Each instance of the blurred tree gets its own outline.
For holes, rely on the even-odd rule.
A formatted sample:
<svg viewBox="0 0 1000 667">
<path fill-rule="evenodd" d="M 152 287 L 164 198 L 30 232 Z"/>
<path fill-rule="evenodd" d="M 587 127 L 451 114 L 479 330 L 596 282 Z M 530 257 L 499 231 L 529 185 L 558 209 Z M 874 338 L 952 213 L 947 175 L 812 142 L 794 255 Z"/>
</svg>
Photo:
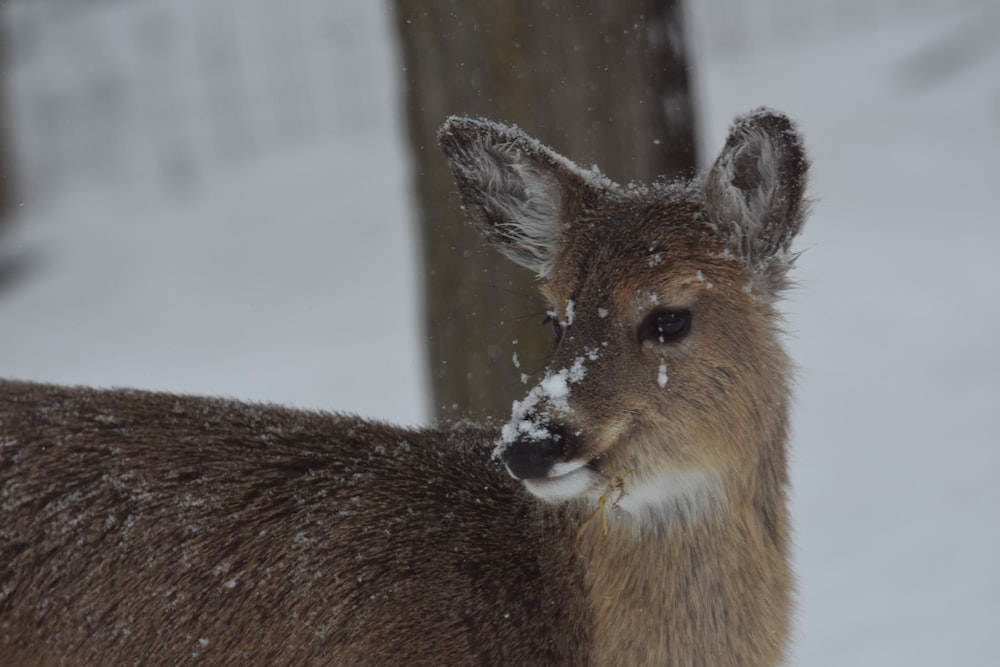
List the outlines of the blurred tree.
<svg viewBox="0 0 1000 667">
<path fill-rule="evenodd" d="M 6 28 L 4 22 L 0 19 L 0 226 L 12 209 L 14 197 L 13 188 L 13 166 L 8 133 L 10 129 L 7 104 L 7 89 L 6 70 L 8 42 L 5 32 Z"/>
<path fill-rule="evenodd" d="M 549 352 L 549 330 L 539 326 L 545 314 L 531 275 L 485 246 L 470 225 L 464 222 L 450 172 L 436 147 L 435 132 L 449 115 L 482 116 L 515 124 L 585 167 L 597 163 L 605 174 L 620 183 L 690 176 L 696 168 L 694 114 L 686 58 L 681 0 L 516 0 L 512 1 L 396 0 L 396 17 L 406 72 L 408 129 L 414 157 L 424 271 L 425 316 L 435 415 L 439 418 L 507 416 L 512 401 L 525 393 L 520 373 L 540 371 Z"/>
</svg>

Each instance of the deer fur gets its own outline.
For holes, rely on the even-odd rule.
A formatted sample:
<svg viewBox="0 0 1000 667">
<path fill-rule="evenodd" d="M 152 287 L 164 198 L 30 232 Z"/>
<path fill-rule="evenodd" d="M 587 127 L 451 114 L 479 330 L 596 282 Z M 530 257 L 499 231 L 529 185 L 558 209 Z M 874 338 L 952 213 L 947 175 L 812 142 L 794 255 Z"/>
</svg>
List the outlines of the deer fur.
<svg viewBox="0 0 1000 667">
<path fill-rule="evenodd" d="M 782 662 L 789 634 L 792 586 L 785 493 L 790 363 L 781 347 L 776 304 L 794 256 L 789 247 L 802 225 L 807 164 L 799 136 L 785 116 L 760 109 L 737 120 L 715 165 L 692 183 L 624 188 L 563 158 L 513 127 L 462 118 L 450 118 L 439 135 L 470 221 L 504 254 L 539 273 L 559 338 L 549 367 L 503 426 L 460 424 L 412 431 L 362 419 L 223 400 L 145 392 L 0 382 L 0 663 L 7 665 L 442 665 L 776 665 Z"/>
</svg>

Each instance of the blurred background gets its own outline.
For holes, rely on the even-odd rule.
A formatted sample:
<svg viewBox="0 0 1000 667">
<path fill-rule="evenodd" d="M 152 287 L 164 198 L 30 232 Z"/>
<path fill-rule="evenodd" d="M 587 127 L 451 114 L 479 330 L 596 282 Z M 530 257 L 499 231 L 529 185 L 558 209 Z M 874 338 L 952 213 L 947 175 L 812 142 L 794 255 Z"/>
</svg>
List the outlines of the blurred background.
<svg viewBox="0 0 1000 667">
<path fill-rule="evenodd" d="M 464 225 L 432 132 L 450 113 L 469 113 L 517 123 L 568 156 L 624 182 L 690 174 L 712 161 L 735 114 L 765 104 L 797 118 L 811 154 L 814 213 L 799 243 L 798 287 L 786 303 L 790 348 L 799 365 L 792 470 L 800 601 L 793 665 L 1000 665 L 1000 438 L 994 418 L 1000 410 L 1000 8 L 996 0 L 738 0 L 507 3 L 388 0 L 2 0 L 0 15 L 0 372 L 4 377 L 215 394 L 349 412 L 413 425 L 465 415 L 502 417 L 524 386 L 519 376 L 544 367 L 543 309 L 528 277 L 481 249 Z"/>
</svg>

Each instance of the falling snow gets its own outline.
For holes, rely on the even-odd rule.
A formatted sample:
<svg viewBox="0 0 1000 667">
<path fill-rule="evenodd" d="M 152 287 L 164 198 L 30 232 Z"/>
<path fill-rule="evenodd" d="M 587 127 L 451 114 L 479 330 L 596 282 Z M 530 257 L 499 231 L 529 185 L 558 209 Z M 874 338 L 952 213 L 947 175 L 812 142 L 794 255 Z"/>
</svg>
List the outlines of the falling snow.
<svg viewBox="0 0 1000 667">
<path fill-rule="evenodd" d="M 845 25 L 816 40 L 752 35 L 750 52 L 734 58 L 735 45 L 703 46 L 697 74 L 704 96 L 705 145 L 720 146 L 733 115 L 766 101 L 799 118 L 816 168 L 810 190 L 817 201 L 797 274 L 804 287 L 793 294 L 791 353 L 804 370 L 796 391 L 795 495 L 796 557 L 801 590 L 796 665 L 994 664 L 998 597 L 983 595 L 981 581 L 990 581 L 999 542 L 989 509 L 997 506 L 995 434 L 983 398 L 996 395 L 995 304 L 997 228 L 997 192 L 987 181 L 996 157 L 995 83 L 998 50 L 984 51 L 946 72 L 928 72 L 925 86 L 908 88 L 904 78 L 920 55 L 953 41 L 973 15 L 962 0 L 929 14 L 871 23 L 855 34 Z M 358 67 L 346 67 L 326 91 L 351 90 L 364 119 L 324 139 L 230 169 L 204 164 L 196 197 L 175 200 L 114 191 L 68 194 L 24 207 L 6 239 L 8 249 L 23 247 L 60 261 L 43 262 L 5 292 L 0 308 L 0 349 L 5 375 L 61 382 L 137 386 L 221 394 L 350 411 L 413 424 L 428 419 L 421 372 L 421 332 L 409 204 L 406 145 L 396 120 L 399 79 L 384 3 L 343 3 L 368 39 L 350 40 L 351 62 L 366 63 L 366 86 L 357 86 Z M 938 328 L 922 326 L 912 295 L 941 293 L 976 320 L 963 345 L 941 344 Z M 397 327 L 342 327 L 343 321 L 363 321 L 377 303 L 395 303 Z M 324 314 L 313 326 L 297 328 L 293 344 L 279 343 L 271 322 L 287 322 L 303 313 Z M 715 4 L 690 3 L 703 33 L 726 36 Z M 872 317 L 865 345 L 839 327 L 860 308 Z M 879 484 L 868 484 L 872 437 L 896 465 L 882 468 Z M 933 380 L 968 368 L 945 394 Z M 354 225 L 330 224 L 329 201 Z M 236 234 L 246 247 L 241 253 L 220 252 Z M 284 257 L 285 241 L 311 238 Z M 964 614 L 933 614 L 943 601 Z M 861 390 L 847 390 L 856 377 L 872 378 Z M 260 271 L 261 261 L 294 270 Z M 963 258 L 941 272 L 941 257 Z M 941 439 L 949 441 L 949 456 L 940 457 Z M 168 285 L 171 298 L 151 300 Z M 907 409 L 925 403 L 935 411 Z"/>
</svg>

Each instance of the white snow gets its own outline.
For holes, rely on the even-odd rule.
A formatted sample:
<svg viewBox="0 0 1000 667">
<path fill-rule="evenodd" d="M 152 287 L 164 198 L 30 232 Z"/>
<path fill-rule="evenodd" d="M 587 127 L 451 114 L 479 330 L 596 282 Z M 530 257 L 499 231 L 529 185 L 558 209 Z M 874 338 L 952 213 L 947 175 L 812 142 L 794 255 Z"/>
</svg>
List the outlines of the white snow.
<svg viewBox="0 0 1000 667">
<path fill-rule="evenodd" d="M 499 458 L 508 446 L 518 439 L 543 440 L 552 436 L 548 426 L 553 417 L 569 414 L 571 410 L 569 403 L 570 385 L 580 382 L 586 375 L 585 360 L 595 361 L 598 357 L 597 352 L 591 349 L 583 356 L 576 357 L 570 366 L 555 370 L 549 369 L 523 400 L 513 402 L 511 417 L 501 430 L 501 437 L 494 452 L 494 457 Z"/>
<path fill-rule="evenodd" d="M 797 248 L 805 250 L 791 273 L 799 286 L 784 304 L 789 348 L 798 365 L 792 455 L 794 542 L 799 594 L 793 666 L 1000 665 L 1000 519 L 1000 457 L 995 416 L 1000 394 L 1000 284 L 997 159 L 1000 154 L 1000 55 L 994 38 L 978 44 L 967 34 L 999 34 L 995 3 L 927 0 L 926 18 L 897 2 L 833 3 L 822 21 L 797 3 L 759 12 L 733 12 L 731 2 L 691 3 L 705 163 L 713 159 L 734 116 L 765 103 L 797 119 L 813 163 L 811 193 L 817 203 Z M 0 289 L 0 367 L 5 377 L 192 391 L 352 411 L 409 424 L 427 419 L 410 196 L 391 23 L 385 3 L 346 1 L 320 4 L 351 17 L 340 64 L 314 92 L 323 109 L 352 104 L 333 132 L 262 157 L 202 166 L 195 186 L 179 194 L 145 182 L 118 187 L 38 188 L 20 210 L 13 234 L 0 237 L 0 258 L 23 258 L 30 270 Z M 107 14 L 135 3 L 107 3 Z"/>
<path fill-rule="evenodd" d="M 661 359 L 659 364 L 657 378 L 657 382 L 661 388 L 665 388 L 667 384 L 668 380 L 666 360 Z"/>
</svg>

